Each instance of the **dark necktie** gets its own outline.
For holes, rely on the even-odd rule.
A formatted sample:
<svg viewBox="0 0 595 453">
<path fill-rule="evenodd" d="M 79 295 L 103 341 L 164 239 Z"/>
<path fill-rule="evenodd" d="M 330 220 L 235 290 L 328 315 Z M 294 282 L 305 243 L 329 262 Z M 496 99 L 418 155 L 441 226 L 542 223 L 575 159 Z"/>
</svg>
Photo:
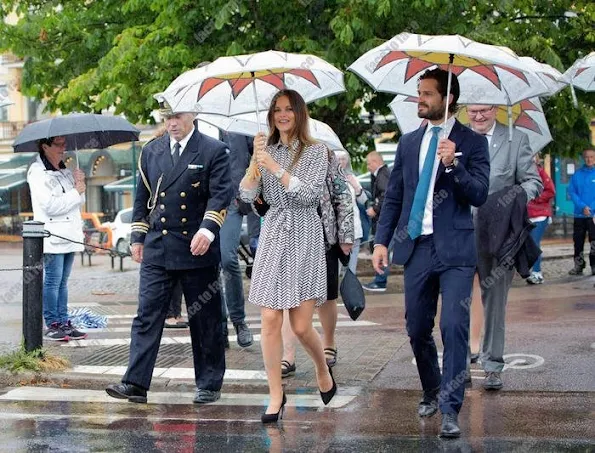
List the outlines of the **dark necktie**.
<svg viewBox="0 0 595 453">
<path fill-rule="evenodd" d="M 178 161 L 180 156 L 180 152 L 181 146 L 179 142 L 176 142 L 174 146 L 174 150 L 172 156 L 173 165 L 175 166 L 176 165 Z"/>
</svg>

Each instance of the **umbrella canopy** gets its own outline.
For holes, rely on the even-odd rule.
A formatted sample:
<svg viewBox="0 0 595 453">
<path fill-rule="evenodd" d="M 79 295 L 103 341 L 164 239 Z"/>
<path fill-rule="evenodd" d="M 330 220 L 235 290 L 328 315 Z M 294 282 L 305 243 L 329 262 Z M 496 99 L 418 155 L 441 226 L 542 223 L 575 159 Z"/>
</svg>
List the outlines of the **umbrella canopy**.
<svg viewBox="0 0 595 453">
<path fill-rule="evenodd" d="M 552 66 L 540 62 L 530 57 L 520 57 L 520 60 L 533 70 L 543 83 L 548 89 L 547 96 L 552 96 L 556 94 L 561 90 L 568 85 L 569 82 L 565 79 L 563 74 Z"/>
<path fill-rule="evenodd" d="M 268 133 L 267 118 L 267 112 L 260 112 L 257 119 L 256 113 L 252 113 L 237 115 L 232 117 L 210 114 L 202 114 L 198 116 L 199 120 L 215 126 L 220 129 L 235 133 L 251 136 L 255 136 L 259 130 L 259 123 L 264 128 L 263 132 Z M 339 138 L 330 126 L 323 122 L 310 118 L 308 126 L 309 126 L 310 135 L 316 140 L 325 143 L 331 151 L 340 150 L 345 150 Z"/>
<path fill-rule="evenodd" d="M 577 60 L 573 64 L 564 74 L 565 80 L 573 86 L 588 92 L 595 91 L 595 52 L 592 52 L 585 57 Z"/>
<path fill-rule="evenodd" d="M 401 33 L 383 44 L 367 52 L 359 58 L 348 68 L 362 78 L 377 91 L 416 96 L 419 76 L 428 69 L 439 67 L 457 75 L 461 89 L 459 103 L 470 104 L 487 104 L 512 105 L 524 99 L 548 93 L 548 89 L 534 72 L 509 48 L 479 43 L 458 35 L 440 35 L 436 36 Z"/>
<path fill-rule="evenodd" d="M 524 100 L 512 106 L 511 110 L 512 116 L 512 125 L 528 135 L 530 146 L 534 153 L 538 152 L 551 142 L 552 138 L 539 98 L 536 97 L 529 100 Z M 403 134 L 414 130 L 428 121 L 417 116 L 417 109 L 418 97 L 398 95 L 389 105 L 396 119 L 399 128 Z M 509 126 L 509 114 L 507 106 L 498 106 L 498 109 L 495 120 L 506 126 Z M 464 124 L 469 124 L 469 119 L 466 111 L 466 107 L 462 106 L 457 113 L 457 118 Z"/>
<path fill-rule="evenodd" d="M 39 139 L 61 136 L 66 137 L 66 150 L 89 149 L 103 149 L 115 144 L 138 140 L 140 131 L 122 117 L 82 113 L 73 113 L 40 121 L 27 125 L 16 138 L 13 144 L 14 152 L 37 152 Z"/>
<path fill-rule="evenodd" d="M 172 82 L 164 92 L 154 96 L 159 100 L 166 100 L 174 112 L 212 113 L 229 116 L 268 109 L 272 98 L 280 89 L 294 89 L 309 103 L 345 91 L 342 72 L 317 56 L 287 53 L 272 50 L 259 53 L 219 58 L 210 64 L 185 72 Z"/>
</svg>

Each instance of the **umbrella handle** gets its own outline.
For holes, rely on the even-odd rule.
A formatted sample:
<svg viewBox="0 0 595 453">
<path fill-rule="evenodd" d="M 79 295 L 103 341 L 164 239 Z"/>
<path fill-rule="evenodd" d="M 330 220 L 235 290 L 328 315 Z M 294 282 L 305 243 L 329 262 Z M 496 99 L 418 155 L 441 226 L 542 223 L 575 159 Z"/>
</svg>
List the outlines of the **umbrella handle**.
<svg viewBox="0 0 595 453">
<path fill-rule="evenodd" d="M 446 129 L 446 123 L 448 119 L 449 102 L 449 98 L 451 89 L 451 84 L 452 72 L 451 67 L 454 61 L 454 53 L 449 54 L 448 77 L 446 97 L 446 104 L 443 124 L 442 127 L 442 138 L 445 139 L 447 138 Z"/>
</svg>

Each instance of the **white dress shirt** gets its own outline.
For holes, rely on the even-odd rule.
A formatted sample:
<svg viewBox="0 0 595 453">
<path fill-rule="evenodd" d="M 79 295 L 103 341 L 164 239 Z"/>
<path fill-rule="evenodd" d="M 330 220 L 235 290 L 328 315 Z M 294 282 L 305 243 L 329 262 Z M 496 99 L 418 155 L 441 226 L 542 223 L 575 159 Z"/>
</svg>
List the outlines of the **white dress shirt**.
<svg viewBox="0 0 595 453">
<path fill-rule="evenodd" d="M 436 154 L 430 184 L 428 191 L 422 224 L 422 228 L 421 235 L 426 235 L 433 234 L 433 196 L 437 173 L 439 164 L 441 159 L 436 152 Z M 428 123 L 421 143 L 419 157 L 419 173 L 421 173 L 426 156 L 428 152 L 432 135 L 432 129 L 435 125 Z M 449 136 L 455 121 L 454 115 L 447 120 L 445 128 L 446 133 L 445 135 L 443 130 L 438 132 L 438 140 Z M 440 123 L 438 126 L 442 127 L 443 123 Z"/>
<path fill-rule="evenodd" d="M 187 144 L 191 137 L 194 132 L 194 128 L 193 128 L 188 135 L 187 135 L 181 140 L 179 142 L 172 137 L 170 135 L 170 153 L 173 155 L 176 143 L 180 143 L 180 156 L 181 156 L 186 147 Z"/>
<path fill-rule="evenodd" d="M 494 123 L 488 132 L 482 135 L 484 135 L 488 141 L 488 150 L 491 145 L 493 134 L 495 130 L 496 122 L 494 122 Z"/>
</svg>

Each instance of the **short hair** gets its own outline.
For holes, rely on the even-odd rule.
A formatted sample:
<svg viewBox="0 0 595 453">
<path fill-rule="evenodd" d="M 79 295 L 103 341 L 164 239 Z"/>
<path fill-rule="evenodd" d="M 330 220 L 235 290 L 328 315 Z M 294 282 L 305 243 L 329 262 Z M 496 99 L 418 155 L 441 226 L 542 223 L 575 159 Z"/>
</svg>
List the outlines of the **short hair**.
<svg viewBox="0 0 595 453">
<path fill-rule="evenodd" d="M 436 69 L 427 70 L 420 76 L 419 81 L 428 79 L 432 79 L 436 81 L 438 91 L 445 99 L 448 86 L 448 76 L 449 72 L 440 68 L 434 68 Z M 449 93 L 453 95 L 453 100 L 448 109 L 449 113 L 455 113 L 457 109 L 457 104 L 460 94 L 460 88 L 457 76 L 453 73 L 451 73 L 451 89 Z"/>
<path fill-rule="evenodd" d="M 43 155 L 44 153 L 43 145 L 52 146 L 53 143 L 56 137 L 52 137 L 48 138 L 43 138 L 39 140 L 38 145 L 38 149 L 39 153 Z"/>
</svg>

